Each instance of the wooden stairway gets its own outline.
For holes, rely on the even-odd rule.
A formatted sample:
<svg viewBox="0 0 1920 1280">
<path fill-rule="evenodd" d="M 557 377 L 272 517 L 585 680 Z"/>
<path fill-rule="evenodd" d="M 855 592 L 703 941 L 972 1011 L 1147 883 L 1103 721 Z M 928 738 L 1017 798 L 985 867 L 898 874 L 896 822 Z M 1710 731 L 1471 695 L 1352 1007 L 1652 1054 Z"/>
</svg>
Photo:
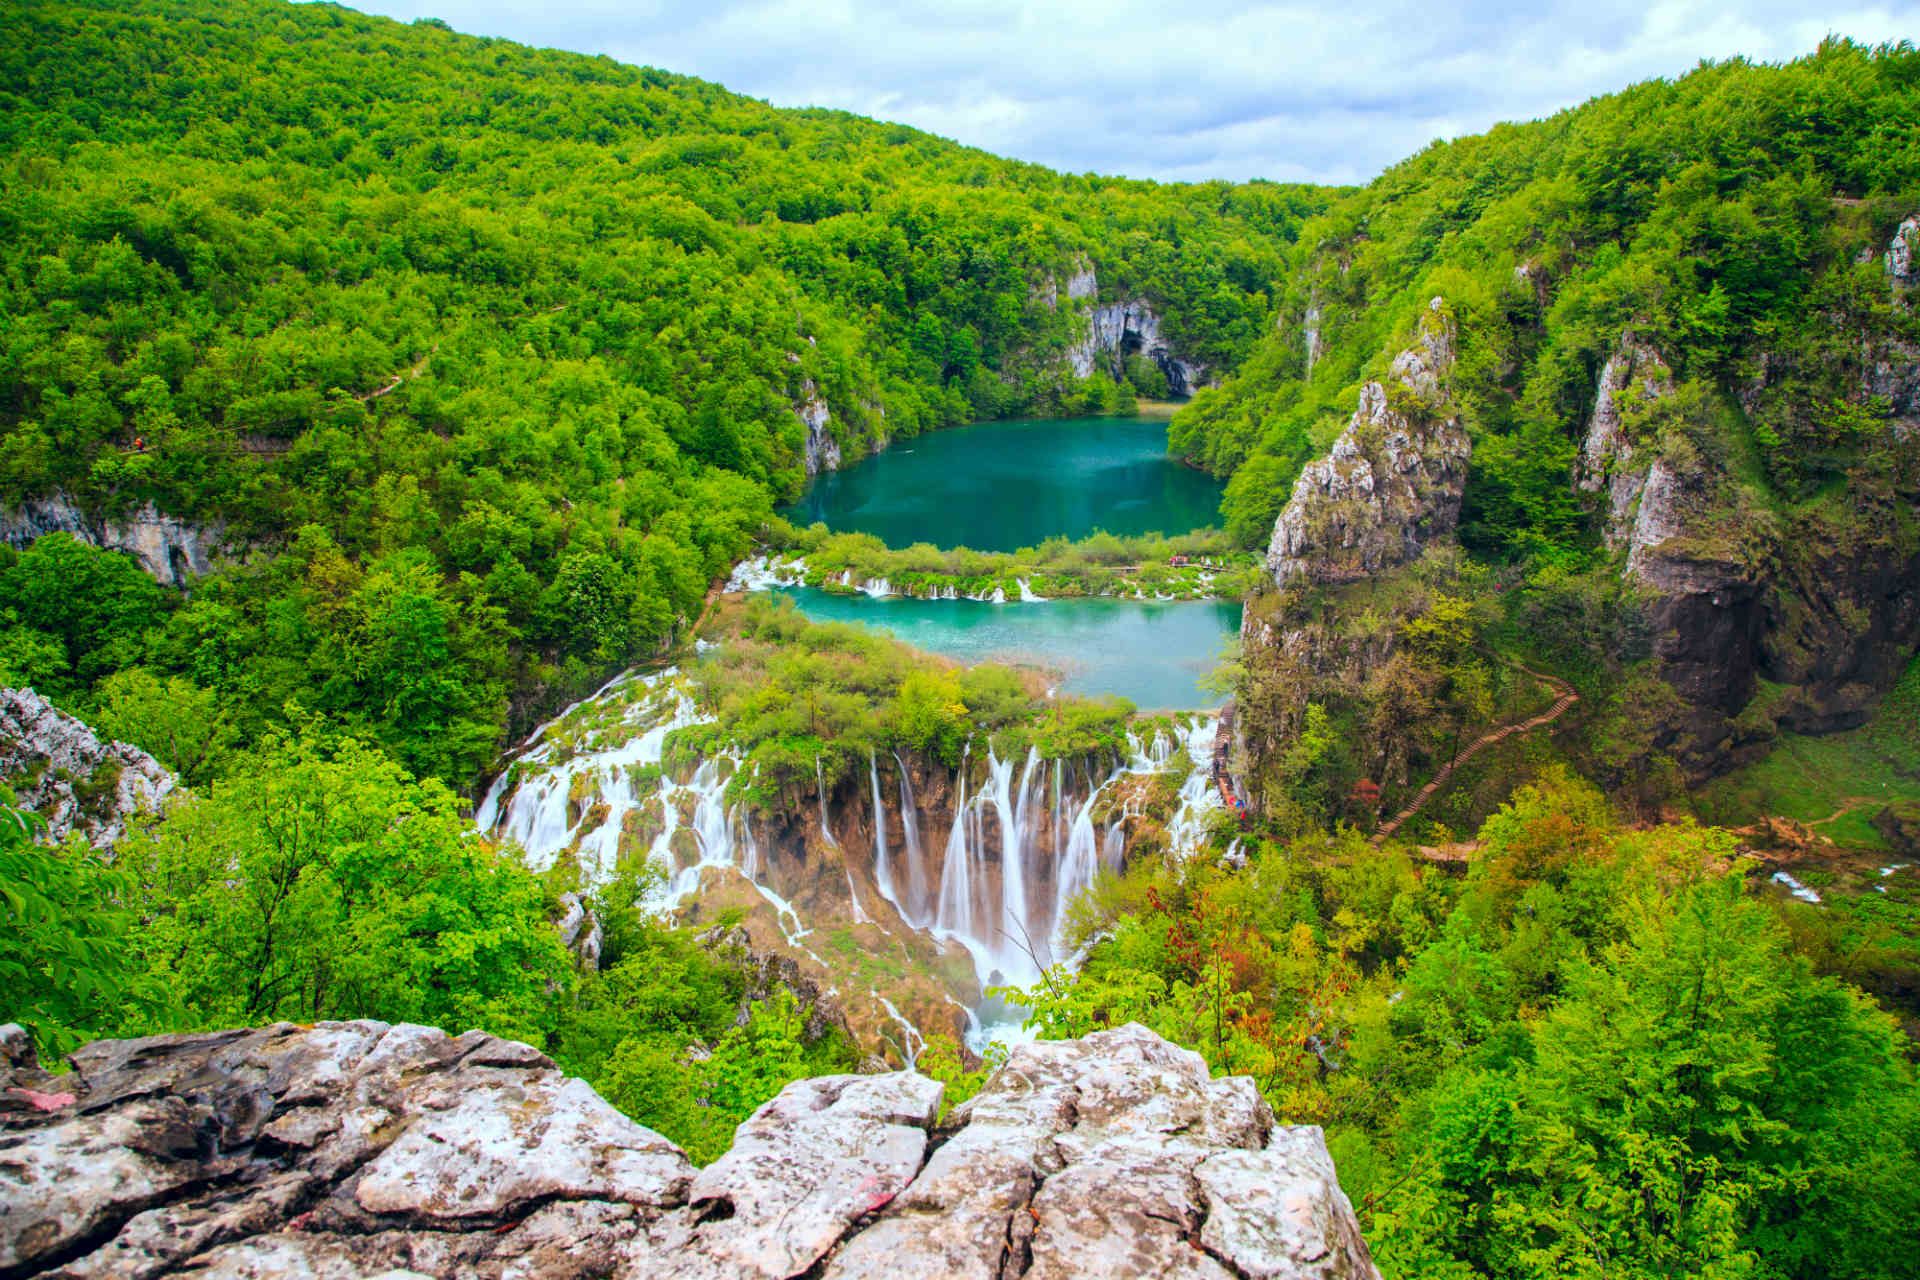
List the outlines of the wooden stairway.
<svg viewBox="0 0 1920 1280">
<path fill-rule="evenodd" d="M 1462 749 L 1423 787 L 1406 807 L 1378 827 L 1370 842 L 1377 847 L 1420 811 L 1432 796 L 1448 782 L 1457 768 L 1486 748 L 1517 734 L 1523 734 L 1553 722 L 1580 699 L 1576 693 L 1562 681 L 1536 672 L 1526 672 L 1560 690 L 1560 695 L 1548 711 L 1525 720 L 1511 723 L 1483 735 Z"/>
</svg>

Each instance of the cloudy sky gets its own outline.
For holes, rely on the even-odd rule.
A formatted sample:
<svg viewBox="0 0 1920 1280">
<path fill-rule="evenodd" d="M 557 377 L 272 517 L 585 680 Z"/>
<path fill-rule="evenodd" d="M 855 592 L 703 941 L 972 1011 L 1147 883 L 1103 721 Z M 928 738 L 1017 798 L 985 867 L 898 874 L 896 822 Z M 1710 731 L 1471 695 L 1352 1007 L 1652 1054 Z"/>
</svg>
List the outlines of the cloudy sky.
<svg viewBox="0 0 1920 1280">
<path fill-rule="evenodd" d="M 1811 51 L 1829 31 L 1871 42 L 1920 37 L 1920 0 L 1660 0 L 1635 5 L 1614 0 L 1334 1 L 1320 5 L 1115 0 L 362 0 L 353 7 L 401 18 L 437 16 L 462 31 L 587 52 L 700 76 L 779 105 L 825 105 L 910 124 L 987 149 L 1063 169 L 1173 179 L 1363 180 L 1434 139 L 1473 132 L 1501 120 L 1532 118 L 1641 79 L 1681 74 L 1702 59 L 1780 60 Z"/>
</svg>

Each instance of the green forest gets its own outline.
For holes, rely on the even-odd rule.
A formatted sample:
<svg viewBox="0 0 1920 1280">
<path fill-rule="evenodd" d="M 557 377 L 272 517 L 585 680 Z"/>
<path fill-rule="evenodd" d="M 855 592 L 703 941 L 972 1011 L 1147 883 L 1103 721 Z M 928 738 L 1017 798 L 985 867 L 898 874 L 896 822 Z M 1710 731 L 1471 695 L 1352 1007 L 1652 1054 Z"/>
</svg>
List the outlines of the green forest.
<svg viewBox="0 0 1920 1280">
<path fill-rule="evenodd" d="M 794 409 L 817 393 L 847 451 L 980 417 L 1110 408 L 1121 389 L 1061 370 L 1071 319 L 1041 291 L 1091 263 L 1105 295 L 1153 298 L 1183 351 L 1228 368 L 1270 327 L 1286 243 L 1324 192 L 1265 184 L 1179 186 L 1054 174 L 905 129 L 830 111 L 780 111 L 684 76 L 361 16 L 330 5 L 239 4 L 13 4 L 15 38 L 1 51 L 0 498 L 63 495 L 104 518 L 154 503 L 170 514 L 221 528 L 251 554 L 179 607 L 112 626 L 115 653 L 79 647 L 18 606 L 0 647 L 20 678 L 83 707 L 104 675 L 134 665 L 211 690 L 250 737 L 295 702 L 374 737 L 412 769 L 466 789 L 517 733 L 629 662 L 684 636 L 707 590 L 803 483 L 806 428 Z"/>
<path fill-rule="evenodd" d="M 1146 721 L 1124 702 L 1051 698 L 1029 673 L 952 663 L 761 600 L 713 603 L 730 568 L 760 550 L 806 554 L 811 572 L 971 590 L 1028 577 L 1051 596 L 1190 583 L 1164 560 L 1207 556 L 1261 618 L 1257 558 L 1304 463 L 1323 453 L 1438 295 L 1459 331 L 1452 394 L 1475 447 L 1458 545 L 1315 606 L 1330 635 L 1392 637 L 1395 657 L 1347 688 L 1290 689 L 1229 653 L 1217 678 L 1248 714 L 1287 698 L 1305 708 L 1247 826 L 1216 812 L 1203 858 L 1138 858 L 1074 905 L 1083 958 L 1026 997 L 1039 1034 L 1065 1037 L 1136 1020 L 1256 1084 L 1282 1122 L 1321 1125 L 1382 1271 L 1402 1277 L 1860 1278 L 1920 1276 L 1920 878 L 1909 869 L 1811 904 L 1770 891 L 1734 826 L 1762 810 L 1823 822 L 1886 862 L 1896 839 L 1846 807 L 1869 780 L 1920 832 L 1920 662 L 1862 728 L 1822 738 L 1754 727 L 1778 751 L 1705 787 L 1652 737 L 1672 701 L 1595 499 L 1569 484 L 1600 369 L 1630 331 L 1661 352 L 1676 392 L 1625 411 L 1636 441 L 1677 468 L 1721 476 L 1719 533 L 1772 582 L 1815 575 L 1820 555 L 1892 556 L 1920 545 L 1914 452 L 1864 385 L 1876 352 L 1920 345 L 1920 310 L 1890 293 L 1879 250 L 1920 204 L 1920 52 L 1834 40 L 1785 66 L 1733 60 L 1421 151 L 1362 188 L 1155 182 L 1057 173 L 844 112 L 778 109 L 689 77 L 310 4 L 15 0 L 0 67 L 0 508 L 64 502 L 93 522 L 164 511 L 223 543 L 220 567 L 181 591 L 63 531 L 0 549 L 0 674 L 172 769 L 183 791 L 105 856 L 0 799 L 0 1013 L 54 1055 L 97 1037 L 359 1016 L 485 1030 L 533 1044 L 704 1164 L 726 1150 L 736 1125 L 793 1078 L 860 1067 L 861 1046 L 811 1032 L 790 993 L 754 997 L 747 964 L 647 911 L 655 871 L 589 886 L 473 829 L 472 800 L 513 741 L 622 670 L 683 661 L 707 721 L 672 738 L 671 757 L 737 750 L 740 800 L 795 812 L 891 750 L 954 768 L 989 745 L 1055 760 L 1117 755 Z M 806 485 L 809 399 L 846 455 L 979 418 L 1097 413 L 1166 391 L 1150 366 L 1073 377 L 1067 278 L 1092 265 L 1102 300 L 1149 299 L 1177 348 L 1224 377 L 1173 416 L 1169 450 L 1227 480 L 1220 529 L 982 553 L 793 527 L 773 513 Z M 1487 756 L 1402 839 L 1370 842 L 1385 757 L 1408 790 L 1478 725 L 1540 710 L 1563 687 L 1584 699 L 1576 734 Z M 599 965 L 579 965 L 551 926 L 570 892 L 584 893 L 605 934 Z M 961 1102 L 995 1064 L 939 1040 L 919 1060 Z"/>
</svg>

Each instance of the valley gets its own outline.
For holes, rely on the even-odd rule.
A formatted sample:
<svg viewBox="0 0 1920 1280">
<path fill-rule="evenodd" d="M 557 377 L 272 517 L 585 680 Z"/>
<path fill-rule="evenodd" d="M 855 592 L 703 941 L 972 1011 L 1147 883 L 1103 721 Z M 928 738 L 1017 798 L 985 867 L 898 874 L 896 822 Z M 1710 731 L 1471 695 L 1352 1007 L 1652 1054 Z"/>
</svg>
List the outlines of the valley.
<svg viewBox="0 0 1920 1280">
<path fill-rule="evenodd" d="M 1877 1280 L 1913 1273 L 1920 1160 L 1920 50 L 1832 36 L 1790 61 L 1721 60 L 1425 147 L 1360 184 L 1153 180 L 1057 171 L 836 109 L 785 109 L 676 72 L 283 0 L 17 0 L 0 65 L 0 810 L 0 1274 L 302 1271 L 774 1277 L 882 1274 L 906 1239 L 967 1275 L 1176 1274 L 1527 1279 L 1691 1276 Z"/>
</svg>

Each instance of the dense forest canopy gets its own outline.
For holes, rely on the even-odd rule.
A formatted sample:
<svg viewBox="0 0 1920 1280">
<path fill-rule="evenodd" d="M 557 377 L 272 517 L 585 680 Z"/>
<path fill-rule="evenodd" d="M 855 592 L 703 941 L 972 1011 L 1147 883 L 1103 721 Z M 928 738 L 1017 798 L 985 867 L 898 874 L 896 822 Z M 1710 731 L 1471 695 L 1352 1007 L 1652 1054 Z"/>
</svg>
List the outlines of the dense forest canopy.
<svg viewBox="0 0 1920 1280">
<path fill-rule="evenodd" d="M 0 339 L 0 494 L 10 502 L 64 492 L 100 518 L 155 505 L 262 549 L 246 569 L 205 584 L 146 645 L 120 626 L 113 658 L 54 645 L 25 612 L 5 644 L 18 677 L 83 703 L 105 672 L 138 662 L 214 687 L 251 725 L 277 719 L 289 699 L 368 729 L 417 769 L 466 785 L 533 712 L 658 646 L 697 612 L 707 586 L 804 480 L 802 403 L 817 394 L 847 449 L 983 416 L 1107 408 L 1130 389 L 1072 375 L 1061 358 L 1076 323 L 1065 282 L 1091 265 L 1103 296 L 1151 299 L 1183 354 L 1228 368 L 1268 329 L 1288 237 L 1324 194 L 1270 183 L 1178 186 L 1054 173 L 841 112 L 778 110 L 687 77 L 310 5 L 153 3 L 17 5 L 0 66 L 4 339 Z M 188 671 L 183 651 L 216 634 L 224 655 Z"/>
<path fill-rule="evenodd" d="M 1066 1035 L 1137 1019 L 1255 1082 L 1284 1121 L 1322 1123 L 1382 1267 L 1400 1277 L 1882 1277 L 1913 1274 L 1920 1159 L 1912 997 L 1920 976 L 1920 876 L 1869 861 L 1867 888 L 1815 902 L 1759 897 L 1743 840 L 1687 816 L 1696 799 L 1648 730 L 1671 692 L 1651 671 L 1644 622 L 1569 475 L 1601 368 L 1629 331 L 1661 353 L 1674 393 L 1624 411 L 1642 449 L 1724 477 L 1735 530 L 1915 540 L 1882 399 L 1865 390 L 1870 351 L 1920 348 L 1920 308 L 1898 306 L 1881 257 L 1894 225 L 1920 209 L 1920 53 L 1834 42 L 1785 67 L 1729 62 L 1421 152 L 1360 191 L 1063 176 L 843 113 L 777 110 L 692 79 L 309 4 L 14 3 L 0 91 L 0 507 L 69 500 L 94 521 L 158 510 L 227 536 L 237 560 L 181 591 L 62 531 L 0 554 L 0 683 L 32 686 L 177 772 L 183 792 L 104 858 L 77 836 L 54 847 L 0 794 L 0 1009 L 53 1051 L 93 1036 L 356 1016 L 478 1026 L 529 1041 L 704 1161 L 787 1079 L 855 1065 L 855 1045 L 807 1031 L 791 997 L 748 998 L 749 967 L 651 914 L 648 871 L 589 886 L 473 829 L 461 797 L 517 728 L 611 672 L 685 642 L 713 580 L 764 536 L 841 571 L 977 579 L 1021 569 L 1085 578 L 1146 556 L 1263 545 L 1302 463 L 1325 449 L 1436 294 L 1458 332 L 1451 390 L 1475 445 L 1461 539 L 1321 610 L 1331 635 L 1391 640 L 1339 697 L 1306 697 L 1256 824 L 1218 811 L 1202 856 L 1136 859 L 1073 906 L 1081 967 L 1052 971 L 1031 999 L 1038 1031 Z M 1172 447 L 1230 479 L 1224 535 L 1047 546 L 999 559 L 778 526 L 772 511 L 804 483 L 809 395 L 848 451 L 981 416 L 1108 409 L 1138 388 L 1070 375 L 1068 278 L 1093 265 L 1102 300 L 1150 299 L 1180 351 L 1232 375 L 1175 417 Z M 707 615 L 720 645 L 684 673 L 709 722 L 678 730 L 667 765 L 733 750 L 741 800 L 798 814 L 893 750 L 945 769 L 1002 752 L 1115 753 L 1141 723 L 1124 704 L 1050 699 L 1007 668 L 955 669 L 880 637 L 759 600 Z M 1386 781 L 1410 791 L 1475 728 L 1579 689 L 1578 732 L 1517 738 L 1480 758 L 1426 814 L 1436 846 L 1366 838 Z M 1920 779 L 1920 665 L 1911 665 L 1871 726 L 1826 740 L 1853 790 Z M 578 963 L 551 925 L 577 893 L 605 931 L 597 963 Z M 965 1097 L 984 1064 L 938 1042 L 919 1061 Z M 1817 794 L 1831 831 L 1868 818 Z M 1232 666 L 1244 727 L 1262 690 Z M 1784 534 L 1767 572 L 1805 570 Z"/>
<path fill-rule="evenodd" d="M 1916 334 L 1920 319 L 1893 309 L 1878 256 L 1898 223 L 1920 208 L 1920 54 L 1909 44 L 1871 49 L 1834 38 L 1813 55 L 1785 65 L 1710 63 L 1675 81 L 1650 81 L 1551 117 L 1431 146 L 1307 221 L 1292 252 L 1276 331 L 1220 390 L 1203 393 L 1174 420 L 1173 445 L 1232 480 L 1224 509 L 1229 527 L 1248 545 L 1263 544 L 1303 462 L 1323 451 L 1345 423 L 1361 380 L 1381 375 L 1429 298 L 1444 295 L 1459 321 L 1462 361 L 1453 383 L 1476 448 L 1463 537 L 1492 555 L 1578 556 L 1596 545 L 1596 526 L 1567 483 L 1600 368 L 1630 330 L 1664 354 L 1678 375 L 1729 401 L 1769 357 L 1776 377 L 1764 398 L 1710 426 L 1759 490 L 1795 500 L 1848 469 L 1874 437 L 1860 427 L 1859 352 L 1834 351 L 1836 329 L 1860 338 Z"/>
</svg>

